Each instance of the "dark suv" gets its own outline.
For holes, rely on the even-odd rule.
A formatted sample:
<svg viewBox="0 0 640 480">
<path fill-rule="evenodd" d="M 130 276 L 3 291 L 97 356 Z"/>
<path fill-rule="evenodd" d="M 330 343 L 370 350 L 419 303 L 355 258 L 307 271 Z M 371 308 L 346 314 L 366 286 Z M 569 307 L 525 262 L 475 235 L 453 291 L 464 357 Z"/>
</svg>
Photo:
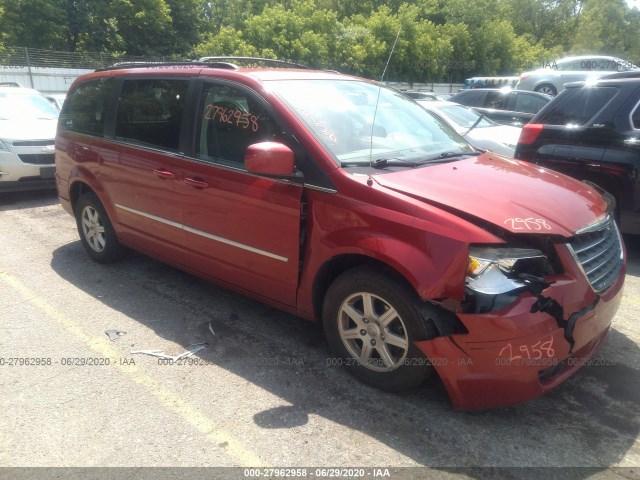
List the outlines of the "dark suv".
<svg viewBox="0 0 640 480">
<path fill-rule="evenodd" d="M 622 231 L 640 235 L 640 78 L 603 79 L 592 85 L 582 83 L 570 85 L 550 103 L 523 129 L 515 153 L 516 158 L 529 161 L 597 185 L 615 197 L 617 208 L 616 212 Z"/>
</svg>

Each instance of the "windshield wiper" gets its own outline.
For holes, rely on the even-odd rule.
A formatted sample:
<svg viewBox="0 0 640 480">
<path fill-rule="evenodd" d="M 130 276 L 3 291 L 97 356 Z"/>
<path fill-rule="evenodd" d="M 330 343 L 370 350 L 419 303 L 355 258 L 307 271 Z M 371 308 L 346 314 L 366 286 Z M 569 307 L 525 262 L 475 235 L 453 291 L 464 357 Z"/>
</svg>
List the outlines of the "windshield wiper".
<svg viewBox="0 0 640 480">
<path fill-rule="evenodd" d="M 470 133 L 473 129 L 477 127 L 478 125 L 485 117 L 484 113 L 481 113 L 477 112 L 479 113 L 479 117 L 478 118 L 474 123 L 462 136 L 464 136 Z"/>
<path fill-rule="evenodd" d="M 450 152 L 444 152 L 440 154 L 439 154 L 437 158 L 441 158 L 444 159 L 462 156 L 478 156 L 482 154 L 484 152 L 479 151 L 465 152 L 454 152 L 448 151 Z"/>
<path fill-rule="evenodd" d="M 384 168 L 388 166 L 400 166 L 415 167 L 421 164 L 412 161 L 395 158 L 385 158 L 381 159 L 378 159 L 372 162 L 371 165 L 373 168 L 379 169 Z"/>
<path fill-rule="evenodd" d="M 459 152 L 458 152 L 447 151 L 425 160 L 426 163 L 435 163 L 439 161 L 447 161 L 453 158 L 467 156 L 478 156 L 484 153 L 484 151 Z"/>
<path fill-rule="evenodd" d="M 376 169 L 380 169 L 391 166 L 416 167 L 420 165 L 420 163 L 412 161 L 399 159 L 400 158 L 382 158 L 370 162 L 372 163 L 359 161 L 360 162 L 352 161 L 341 162 L 341 167 L 351 167 L 356 166 L 365 167 L 371 167 Z"/>
</svg>

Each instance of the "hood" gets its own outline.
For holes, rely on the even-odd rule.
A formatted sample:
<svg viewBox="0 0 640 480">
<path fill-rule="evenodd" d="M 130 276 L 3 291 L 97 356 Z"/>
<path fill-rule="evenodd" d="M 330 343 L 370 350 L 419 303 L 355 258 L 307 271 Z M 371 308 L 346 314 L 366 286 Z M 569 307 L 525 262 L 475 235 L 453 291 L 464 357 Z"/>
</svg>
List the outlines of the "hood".
<svg viewBox="0 0 640 480">
<path fill-rule="evenodd" d="M 465 135 L 465 139 L 478 148 L 491 150 L 493 152 L 502 155 L 513 157 L 516 145 L 517 145 L 522 128 L 512 126 L 502 125 L 496 125 L 496 126 L 477 128 Z"/>
<path fill-rule="evenodd" d="M 600 195 L 587 185 L 564 175 L 527 163 L 490 154 L 484 154 L 473 158 L 421 168 L 411 169 L 374 176 L 379 185 L 420 199 L 433 205 L 448 207 L 484 220 L 514 233 L 554 234 L 569 237 L 579 230 L 603 218 L 606 213 L 607 205 Z"/>
<path fill-rule="evenodd" d="M 57 118 L 49 119 L 4 119 L 0 119 L 0 139 L 9 141 L 22 140 L 52 140 L 55 138 L 57 125 Z"/>
</svg>

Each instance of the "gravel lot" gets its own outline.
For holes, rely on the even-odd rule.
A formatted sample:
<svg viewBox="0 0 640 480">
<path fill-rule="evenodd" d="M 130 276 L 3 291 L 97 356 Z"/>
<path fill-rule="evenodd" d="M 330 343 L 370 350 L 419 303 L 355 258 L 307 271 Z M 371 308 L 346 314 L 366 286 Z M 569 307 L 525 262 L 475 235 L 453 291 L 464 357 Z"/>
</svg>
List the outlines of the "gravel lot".
<svg viewBox="0 0 640 480">
<path fill-rule="evenodd" d="M 376 476 L 373 467 L 390 468 L 390 478 L 537 478 L 541 471 L 515 467 L 556 467 L 544 471 L 546 478 L 640 478 L 640 237 L 626 237 L 629 261 L 624 298 L 609 337 L 593 363 L 546 396 L 519 406 L 475 413 L 454 412 L 443 387 L 437 379 L 408 394 L 387 394 L 357 383 L 343 369 L 329 365 L 330 356 L 320 327 L 242 297 L 133 252 L 120 263 L 104 267 L 89 260 L 81 247 L 73 219 L 62 210 L 54 193 L 0 194 L 0 358 L 0 409 L 0 465 L 4 467 L 247 467 L 308 467 L 307 476 L 328 476 L 314 467 L 365 467 L 365 477 Z M 166 365 L 155 357 L 130 353 L 137 350 L 161 350 L 173 356 L 202 341 L 209 345 L 182 364 Z M 170 479 L 214 472 L 248 479 L 246 470 L 164 470 Z M 28 478 L 30 470 L 0 469 L 0 478 Z M 112 328 L 127 334 L 110 342 L 104 332 Z M 461 467 L 502 467 L 465 470 Z M 337 478 L 350 478 L 343 470 Z M 49 478 L 40 470 L 37 478 Z"/>
</svg>

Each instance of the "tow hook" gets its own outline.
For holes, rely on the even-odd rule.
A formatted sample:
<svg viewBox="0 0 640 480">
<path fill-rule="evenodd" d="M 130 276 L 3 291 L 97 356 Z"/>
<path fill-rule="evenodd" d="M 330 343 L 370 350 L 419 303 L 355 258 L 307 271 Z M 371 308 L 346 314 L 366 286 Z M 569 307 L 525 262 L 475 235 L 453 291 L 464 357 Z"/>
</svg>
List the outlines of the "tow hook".
<svg viewBox="0 0 640 480">
<path fill-rule="evenodd" d="M 573 353 L 573 349 L 575 345 L 575 340 L 573 337 L 574 330 L 578 319 L 594 309 L 597 305 L 600 299 L 598 294 L 591 304 L 571 314 L 568 319 L 564 320 L 564 308 L 553 298 L 543 296 L 541 292 L 553 284 L 545 281 L 541 278 L 521 273 L 518 277 L 523 281 L 529 292 L 537 298 L 537 302 L 530 309 L 531 313 L 543 312 L 548 314 L 555 319 L 558 327 L 564 329 L 564 337 L 570 345 L 569 354 Z"/>
</svg>

